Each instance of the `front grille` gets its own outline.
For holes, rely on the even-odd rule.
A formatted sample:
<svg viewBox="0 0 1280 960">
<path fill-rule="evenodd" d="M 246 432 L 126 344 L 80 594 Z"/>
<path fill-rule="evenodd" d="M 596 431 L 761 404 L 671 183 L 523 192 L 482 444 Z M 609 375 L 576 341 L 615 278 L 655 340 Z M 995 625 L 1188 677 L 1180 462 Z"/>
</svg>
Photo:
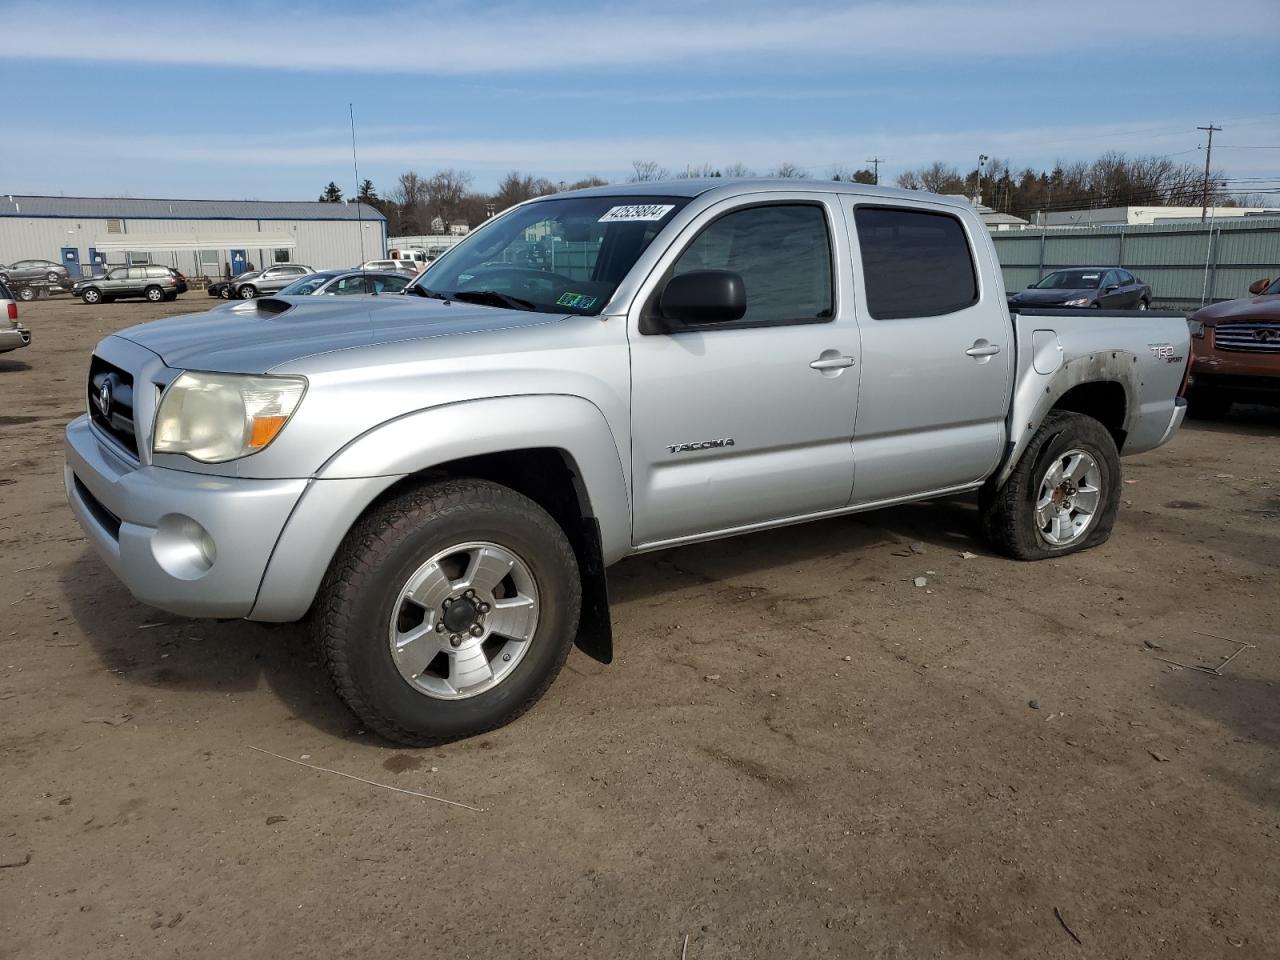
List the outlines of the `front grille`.
<svg viewBox="0 0 1280 960">
<path fill-rule="evenodd" d="M 1238 351 L 1280 354 L 1280 323 L 1256 322 L 1240 322 L 1217 326 L 1214 335 L 1214 344 L 1219 349 L 1230 351 Z"/>
<path fill-rule="evenodd" d="M 95 355 L 92 359 L 87 390 L 88 409 L 92 422 L 134 456 L 139 456 L 134 419 L 133 376 Z"/>
</svg>

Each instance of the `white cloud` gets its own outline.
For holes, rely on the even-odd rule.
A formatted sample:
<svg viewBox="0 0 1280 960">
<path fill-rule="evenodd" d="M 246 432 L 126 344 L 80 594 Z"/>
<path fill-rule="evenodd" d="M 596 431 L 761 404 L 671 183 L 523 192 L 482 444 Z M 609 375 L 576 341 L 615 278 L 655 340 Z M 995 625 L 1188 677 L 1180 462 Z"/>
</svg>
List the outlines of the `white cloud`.
<svg viewBox="0 0 1280 960">
<path fill-rule="evenodd" d="M 654 4 L 641 13 L 633 7 L 558 11 L 543 4 L 468 6 L 421 2 L 352 15 L 279 8 L 253 9 L 236 22 L 228 21 L 226 5 L 165 4 L 153 14 L 127 13 L 119 6 L 71 2 L 55 6 L 18 2 L 0 10 L 7 37 L 21 39 L 3 52 L 13 58 L 327 72 L 470 75 L 563 73 L 580 77 L 585 71 L 676 63 L 689 66 L 738 61 L 744 69 L 768 71 L 768 56 L 807 64 L 826 56 L 856 57 L 860 60 L 1001 57 L 1026 70 L 1038 57 L 1077 50 L 1086 34 L 1089 46 L 1127 50 L 1139 36 L 1144 47 L 1166 41 L 1247 39 L 1259 23 L 1274 22 L 1274 0 L 1219 0 L 1208 18 L 1202 0 L 1146 0 L 1118 3 L 1107 0 L 1079 0 L 1075 3 L 998 0 L 980 6 L 940 0 L 770 7 L 721 1 L 676 8 Z M 157 17 L 169 42 L 158 42 L 155 31 L 138 28 Z"/>
<path fill-rule="evenodd" d="M 888 173 L 937 160 L 971 167 L 979 151 L 1011 161 L 1015 167 L 1051 165 L 1055 159 L 1090 158 L 1109 148 L 1136 154 L 1180 154 L 1179 158 L 1201 163 L 1194 117 L 1162 123 L 1033 127 L 908 134 L 857 130 L 846 133 L 777 132 L 712 135 L 524 138 L 450 137 L 424 129 L 403 137 L 404 127 L 361 135 L 360 161 L 363 172 L 457 167 L 474 171 L 480 187 L 513 168 L 549 175 L 622 175 L 634 159 L 654 159 L 676 171 L 688 163 L 725 165 L 739 161 L 762 171 L 787 160 L 823 177 L 836 164 L 860 166 L 864 157 L 879 155 L 893 158 Z M 116 163 L 137 170 L 152 168 L 297 170 L 310 177 L 311 171 L 344 168 L 351 162 L 346 131 L 337 130 L 323 143 L 317 130 L 303 138 L 286 129 L 258 137 L 211 135 L 197 139 L 184 135 L 93 136 L 37 129 L 23 132 L 24 155 L 35 157 L 77 156 L 90 150 L 104 168 Z M 1231 176 L 1272 175 L 1277 150 L 1263 149 L 1218 152 L 1215 143 L 1215 166 L 1224 165 Z M 1239 142 L 1280 148 L 1280 131 L 1273 117 L 1237 117 L 1229 124 Z"/>
</svg>

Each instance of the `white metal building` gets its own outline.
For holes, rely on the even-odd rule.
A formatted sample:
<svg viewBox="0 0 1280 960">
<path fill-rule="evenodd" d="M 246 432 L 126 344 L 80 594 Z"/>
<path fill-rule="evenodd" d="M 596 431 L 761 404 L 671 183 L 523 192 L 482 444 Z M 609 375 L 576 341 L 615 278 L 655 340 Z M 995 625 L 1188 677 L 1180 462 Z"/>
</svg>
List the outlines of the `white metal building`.
<svg viewBox="0 0 1280 960">
<path fill-rule="evenodd" d="M 348 267 L 386 254 L 386 220 L 380 212 L 365 204 L 306 202 L 179 200 L 0 195 L 0 264 L 26 259 L 46 259 L 64 264 L 72 276 L 88 275 L 105 266 L 149 262 L 173 266 L 188 276 L 218 277 L 275 262 L 297 262 L 321 269 Z"/>
</svg>

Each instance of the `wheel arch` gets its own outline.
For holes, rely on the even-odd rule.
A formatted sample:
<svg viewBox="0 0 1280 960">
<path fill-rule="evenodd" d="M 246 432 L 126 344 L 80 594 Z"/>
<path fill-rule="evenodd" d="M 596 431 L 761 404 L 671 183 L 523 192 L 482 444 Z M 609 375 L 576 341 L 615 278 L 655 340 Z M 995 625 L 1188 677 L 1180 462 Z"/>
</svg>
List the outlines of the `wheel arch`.
<svg viewBox="0 0 1280 960">
<path fill-rule="evenodd" d="M 1010 419 L 1009 442 L 1005 459 L 992 481 L 997 486 L 1002 485 L 1013 471 L 1036 431 L 1053 410 L 1065 410 L 1085 414 L 1101 422 L 1115 439 L 1117 448 L 1122 450 L 1137 421 L 1139 388 L 1136 355 L 1129 351 L 1097 351 L 1075 357 L 1048 374 L 1040 374 L 1030 367 L 1023 371 L 1022 380 L 1016 388 Z"/>
<path fill-rule="evenodd" d="M 578 645 L 606 663 L 612 655 L 604 568 L 630 550 L 630 505 L 626 475 L 611 429 L 600 410 L 583 398 L 557 395 L 511 397 L 461 402 L 423 410 L 381 424 L 346 445 L 321 467 L 288 520 L 269 561 L 250 620 L 291 621 L 304 616 L 340 543 L 359 519 L 408 487 L 451 476 L 485 479 L 508 486 L 540 504 L 562 526 L 574 547 L 583 576 L 583 604 Z"/>
</svg>

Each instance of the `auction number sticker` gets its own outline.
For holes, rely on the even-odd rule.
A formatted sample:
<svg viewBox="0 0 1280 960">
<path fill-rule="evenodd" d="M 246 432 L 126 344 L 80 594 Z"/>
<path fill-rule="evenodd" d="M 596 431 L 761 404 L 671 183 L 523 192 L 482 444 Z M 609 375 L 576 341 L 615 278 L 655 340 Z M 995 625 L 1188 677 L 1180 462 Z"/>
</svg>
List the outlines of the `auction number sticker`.
<svg viewBox="0 0 1280 960">
<path fill-rule="evenodd" d="M 570 292 L 565 292 L 558 299 L 556 304 L 573 308 L 585 309 L 589 309 L 594 305 L 598 298 Z"/>
<path fill-rule="evenodd" d="M 660 221 L 675 208 L 673 204 L 648 204 L 646 205 L 623 205 L 613 207 L 600 217 L 598 222 L 602 223 L 621 222 L 647 222 Z"/>
</svg>

